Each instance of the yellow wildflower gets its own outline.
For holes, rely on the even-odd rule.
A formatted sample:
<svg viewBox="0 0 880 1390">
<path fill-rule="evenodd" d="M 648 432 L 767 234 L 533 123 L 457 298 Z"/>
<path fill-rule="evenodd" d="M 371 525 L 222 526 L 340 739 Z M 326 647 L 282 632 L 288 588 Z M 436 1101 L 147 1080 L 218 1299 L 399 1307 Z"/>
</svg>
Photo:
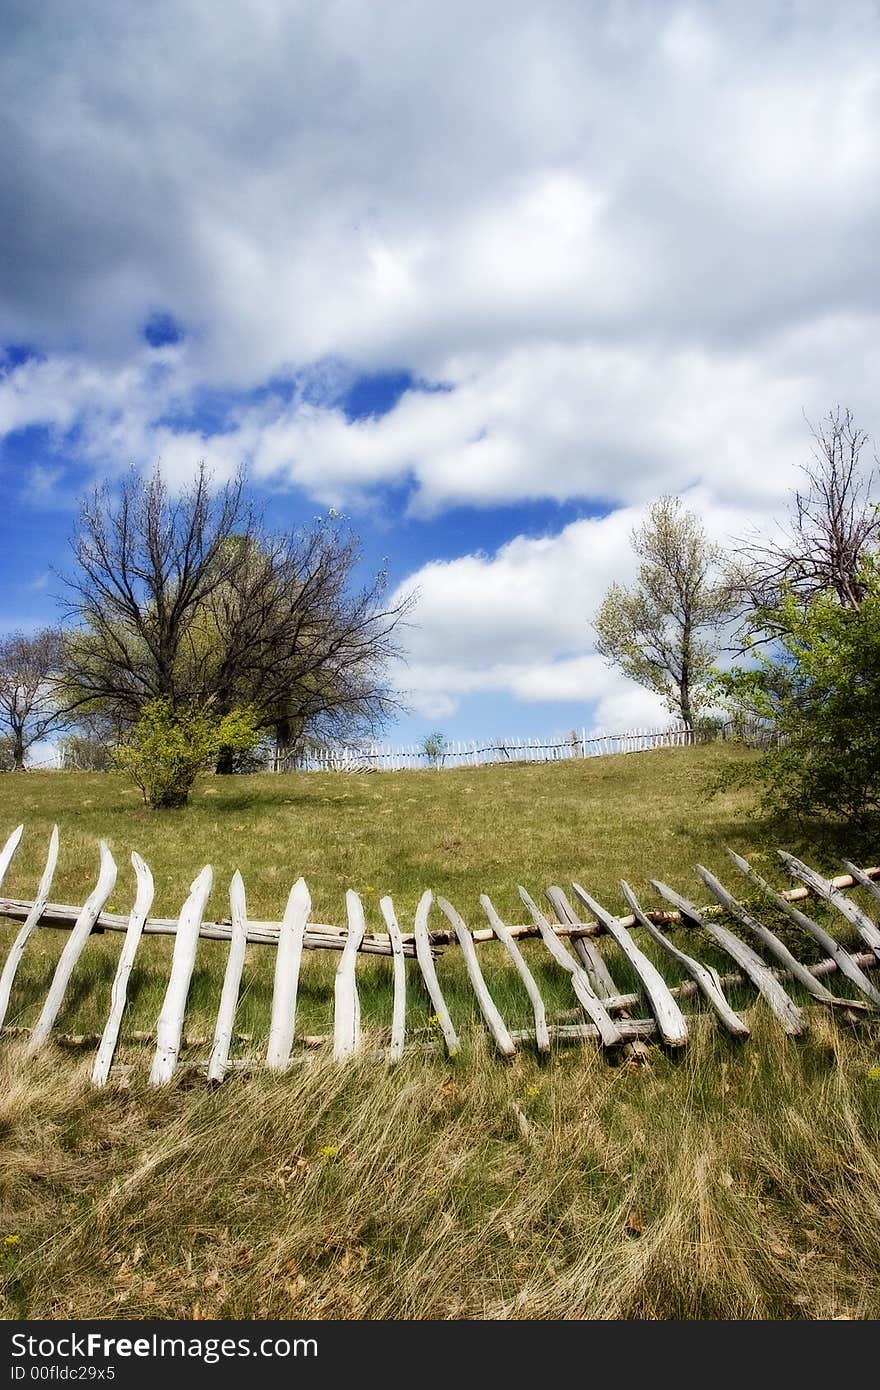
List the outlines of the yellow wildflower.
<svg viewBox="0 0 880 1390">
<path fill-rule="evenodd" d="M 324 1145 L 318 1151 L 320 1156 L 329 1159 L 335 1158 L 338 1154 L 338 1146 L 332 1145 Z"/>
<path fill-rule="evenodd" d="M 526 1096 L 529 1098 L 536 1098 L 540 1093 L 540 1086 L 533 1084 L 526 1087 Z"/>
<path fill-rule="evenodd" d="M 4 1244 L 7 1246 L 14 1246 L 20 1243 L 20 1236 L 16 1234 L 5 1236 Z"/>
<path fill-rule="evenodd" d="M 869 1068 L 867 1072 L 868 1078 L 874 1080 L 880 1080 L 880 1065 L 876 1065 Z"/>
</svg>

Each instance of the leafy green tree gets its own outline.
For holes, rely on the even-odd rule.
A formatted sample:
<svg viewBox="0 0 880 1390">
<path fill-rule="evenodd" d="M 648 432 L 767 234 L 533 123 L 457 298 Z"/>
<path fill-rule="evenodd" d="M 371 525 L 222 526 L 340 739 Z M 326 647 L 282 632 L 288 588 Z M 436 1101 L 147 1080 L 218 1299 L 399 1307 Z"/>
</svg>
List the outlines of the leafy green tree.
<svg viewBox="0 0 880 1390">
<path fill-rule="evenodd" d="M 719 629 L 733 607 L 730 592 L 720 573 L 724 552 L 708 540 L 697 516 L 684 508 L 679 498 L 664 496 L 651 506 L 642 524 L 631 532 L 631 545 L 640 562 L 636 583 L 629 588 L 615 583 L 608 591 L 594 621 L 598 651 L 629 678 L 660 695 L 688 729 L 693 729 L 695 717 L 706 704 L 706 688 L 719 646 Z"/>
<path fill-rule="evenodd" d="M 832 586 L 806 601 L 791 591 L 770 609 L 756 609 L 750 621 L 756 633 L 772 630 L 781 634 L 773 650 L 754 652 L 756 664 L 718 675 L 715 688 L 735 714 L 751 716 L 774 731 L 778 744 L 740 774 L 756 778 L 762 785 L 767 809 L 801 818 L 821 818 L 830 826 L 845 828 L 849 844 L 862 844 L 880 831 L 880 622 L 880 559 L 876 553 L 864 557 L 858 576 L 860 605 L 852 606 Z"/>
<path fill-rule="evenodd" d="M 198 772 L 214 763 L 220 749 L 247 750 L 259 741 L 257 717 L 252 711 L 237 709 L 221 714 L 210 704 L 175 704 L 167 697 L 153 699 L 145 705 L 127 740 L 114 749 L 114 761 L 119 768 L 128 773 L 142 792 L 146 803 L 156 809 L 173 808 L 185 805 Z"/>
</svg>

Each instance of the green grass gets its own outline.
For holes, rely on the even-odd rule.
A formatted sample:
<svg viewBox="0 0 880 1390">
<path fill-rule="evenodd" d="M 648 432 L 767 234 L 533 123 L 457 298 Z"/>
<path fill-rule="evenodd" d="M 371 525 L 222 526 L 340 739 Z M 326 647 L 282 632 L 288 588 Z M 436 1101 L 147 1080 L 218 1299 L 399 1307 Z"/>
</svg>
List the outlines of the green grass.
<svg viewBox="0 0 880 1390">
<path fill-rule="evenodd" d="M 131 902 L 135 882 L 127 857 L 136 848 L 154 868 L 157 913 L 176 914 L 197 870 L 207 861 L 215 868 L 214 912 L 226 914 L 228 881 L 236 867 L 243 873 L 251 916 L 278 919 L 292 881 L 302 873 L 310 886 L 316 920 L 340 922 L 346 887 L 362 892 L 368 905 L 390 892 L 403 915 L 412 914 L 423 887 L 432 886 L 472 913 L 481 892 L 489 892 L 502 912 L 520 914 L 516 883 L 567 882 L 579 875 L 614 904 L 620 875 L 639 885 L 653 875 L 690 875 L 697 859 L 718 861 L 726 842 L 733 839 L 747 851 L 766 846 L 749 793 L 740 790 L 706 800 L 703 783 L 729 760 L 751 756 L 724 744 L 552 764 L 373 774 L 304 774 L 200 779 L 187 809 L 154 813 L 143 806 L 139 793 L 119 775 L 38 773 L 0 775 L 0 833 L 23 819 L 27 832 L 8 879 L 10 895 L 33 891 L 53 821 L 61 827 L 61 854 L 54 897 L 79 902 L 95 883 L 98 839 L 107 838 L 121 869 L 114 901 Z"/>
<path fill-rule="evenodd" d="M 26 1064 L 14 1038 L 0 1045 L 0 1237 L 7 1313 L 12 1316 L 545 1317 L 807 1317 L 880 1315 L 874 1272 L 880 1255 L 880 1082 L 869 1075 L 877 1057 L 878 1025 L 846 1026 L 813 1009 L 807 1038 L 788 1042 L 746 988 L 729 993 L 734 1006 L 748 1009 L 754 1038 L 736 1046 L 692 1000 L 692 1044 L 676 1058 L 652 1047 L 647 1067 L 613 1066 L 593 1047 L 560 1049 L 546 1063 L 524 1048 L 509 1065 L 494 1057 L 455 947 L 440 957 L 438 974 L 465 1047 L 454 1063 L 419 1047 L 394 1071 L 373 1060 L 340 1069 L 320 1057 L 279 1077 L 233 1077 L 216 1093 L 189 1072 L 159 1094 L 145 1085 L 151 1047 L 131 1034 L 154 1029 L 170 966 L 171 940 L 144 939 L 133 974 L 120 1054 L 123 1082 L 97 1094 L 86 1084 L 94 1050 L 55 1047 Z M 158 886 L 154 912 L 173 916 L 205 861 L 216 869 L 210 916 L 226 916 L 231 873 L 242 870 L 251 917 L 278 919 L 292 881 L 303 873 L 313 894 L 313 919 L 343 924 L 345 888 L 362 893 L 370 926 L 381 930 L 378 897 L 391 892 L 405 931 L 424 887 L 449 897 L 472 927 L 484 925 L 477 898 L 486 891 L 509 922 L 524 920 L 517 883 L 540 899 L 548 884 L 578 880 L 611 908 L 624 909 L 617 882 L 624 875 L 654 905 L 647 879 L 661 876 L 700 903 L 707 899 L 693 866 L 701 861 L 731 884 L 723 847 L 732 843 L 782 886 L 772 847 L 805 848 L 797 836 L 768 829 L 743 788 L 707 800 L 705 783 L 744 751 L 720 745 L 558 764 L 354 776 L 335 774 L 201 780 L 186 811 L 150 813 L 119 777 L 53 773 L 0 776 L 0 837 L 22 819 L 27 830 L 3 893 L 32 896 L 53 821 L 61 827 L 61 856 L 52 899 L 79 903 L 95 884 L 98 838 L 107 837 L 121 870 L 112 901 L 124 913 L 133 899 L 132 848 L 149 861 Z M 89 1033 L 103 1027 L 121 936 L 92 936 L 76 969 L 56 1032 Z M 274 963 L 271 949 L 251 944 L 245 966 L 234 1056 L 259 1059 L 265 1051 Z M 217 1009 L 226 946 L 201 941 L 188 1009 L 189 1061 L 204 1060 Z M 67 933 L 42 929 L 28 946 L 6 1021 L 31 1025 Z M 297 1035 L 330 1031 L 336 953 L 310 952 L 303 961 Z M 392 1009 L 390 961 L 360 957 L 357 976 L 368 1043 L 384 1040 Z M 499 947 L 479 948 L 490 991 L 512 1027 L 529 1024 L 529 1002 Z M 537 941 L 524 946 L 551 1013 L 573 1008 L 571 985 Z M 409 965 L 408 1026 L 413 1044 L 438 1038 L 414 962 Z M 636 984 L 617 946 L 602 943 L 615 982 L 624 990 Z M 679 932 L 701 959 L 729 968 L 707 940 Z M 806 937 L 788 934 L 803 959 L 812 953 Z M 671 983 L 681 976 L 665 956 L 661 970 Z M 15 926 L 0 928 L 4 953 Z M 840 939 L 857 944 L 838 919 Z"/>
</svg>

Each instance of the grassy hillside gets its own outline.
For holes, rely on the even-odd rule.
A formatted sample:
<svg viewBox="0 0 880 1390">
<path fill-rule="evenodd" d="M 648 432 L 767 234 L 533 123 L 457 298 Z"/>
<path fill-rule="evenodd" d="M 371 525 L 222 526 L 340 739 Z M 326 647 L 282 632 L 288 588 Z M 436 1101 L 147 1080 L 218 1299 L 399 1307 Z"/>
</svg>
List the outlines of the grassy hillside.
<svg viewBox="0 0 880 1390">
<path fill-rule="evenodd" d="M 412 912 L 423 888 L 432 886 L 465 908 L 476 908 L 479 892 L 489 892 L 502 912 L 519 912 L 516 883 L 568 882 L 576 875 L 614 902 L 620 875 L 637 884 L 659 874 L 682 879 L 699 859 L 716 862 L 731 839 L 747 851 L 765 847 L 750 795 L 744 791 L 706 799 L 705 784 L 729 759 L 752 756 L 725 744 L 553 763 L 430 771 L 362 774 L 304 774 L 200 779 L 187 809 L 154 813 L 143 806 L 138 793 L 119 775 L 39 773 L 0 775 L 0 835 L 22 820 L 28 831 L 7 879 L 9 895 L 30 893 L 39 875 L 52 822 L 61 827 L 61 856 L 53 897 L 79 902 L 95 883 L 98 838 L 107 838 L 121 868 L 115 900 L 129 904 L 135 884 L 128 853 L 136 848 L 152 866 L 157 884 L 156 912 L 176 913 L 197 870 L 207 861 L 215 867 L 214 911 L 226 913 L 228 881 L 236 867 L 243 873 L 253 917 L 278 918 L 292 881 L 302 873 L 310 884 L 316 920 L 340 921 L 346 887 L 357 889 L 367 900 L 390 892 L 403 915 Z"/>
<path fill-rule="evenodd" d="M 373 1060 L 338 1069 L 320 1056 L 280 1077 L 233 1077 L 215 1092 L 189 1073 L 158 1094 L 145 1086 L 150 1047 L 129 1035 L 154 1026 L 170 962 L 170 941 L 150 939 L 139 951 L 120 1059 L 134 1064 L 119 1083 L 98 1094 L 86 1084 L 93 1051 L 56 1048 L 27 1063 L 15 1038 L 0 1044 L 0 1259 L 7 1316 L 628 1317 L 808 1317 L 880 1315 L 875 1273 L 880 1253 L 880 1092 L 877 1025 L 852 1028 L 812 1010 L 808 1037 L 787 1042 L 747 990 L 730 994 L 755 1029 L 745 1046 L 731 1043 L 695 1005 L 692 1045 L 675 1058 L 652 1047 L 649 1066 L 612 1065 L 591 1046 L 558 1051 L 543 1064 L 526 1048 L 508 1065 L 492 1055 L 455 949 L 442 955 L 438 972 L 466 1046 L 454 1063 L 418 1048 L 394 1071 Z M 128 851 L 138 848 L 155 870 L 158 912 L 174 913 L 204 861 L 216 869 L 212 914 L 226 915 L 228 879 L 237 866 L 245 876 L 251 916 L 277 918 L 293 878 L 306 875 L 319 920 L 342 922 L 344 889 L 361 891 L 371 925 L 379 926 L 377 897 L 391 891 L 405 929 L 424 886 L 449 896 L 472 926 L 482 925 L 477 896 L 487 890 L 508 920 L 522 920 L 515 884 L 541 894 L 548 884 L 577 878 L 613 908 L 621 874 L 644 891 L 648 876 L 662 876 L 703 902 L 693 864 L 722 868 L 724 844 L 734 843 L 781 883 L 768 838 L 745 791 L 705 801 L 703 785 L 726 759 L 750 755 L 717 745 L 555 765 L 394 774 L 204 779 L 183 813 L 149 813 L 120 778 L 38 773 L 0 778 L 0 836 L 23 819 L 28 830 L 5 893 L 32 895 L 53 820 L 63 835 L 54 899 L 80 902 L 95 880 L 98 837 L 108 838 L 122 870 L 112 902 L 125 912 L 133 896 Z M 92 937 L 72 982 L 57 1031 L 86 1032 L 104 1023 L 120 937 Z M 250 946 L 243 981 L 235 1055 L 259 1057 L 265 1049 L 273 963 L 269 948 Z M 205 1057 L 226 955 L 222 943 L 202 942 L 187 1017 L 191 1061 Z M 31 1024 L 66 933 L 45 930 L 29 946 L 7 1021 Z M 332 1018 L 333 957 L 306 953 L 297 1033 L 327 1032 Z M 379 1040 L 391 1016 L 388 960 L 361 958 L 358 974 L 366 1033 Z M 528 1002 L 502 956 L 481 947 L 488 983 L 509 1024 L 527 1024 Z M 534 941 L 525 948 L 551 1011 L 573 1007 L 569 982 Z M 411 967 L 407 1026 L 414 1044 L 437 1037 L 423 989 Z M 602 947 L 617 984 L 628 989 L 633 979 L 613 942 Z M 722 965 L 709 944 L 699 940 L 696 954 Z M 15 928 L 0 928 L 4 953 Z"/>
<path fill-rule="evenodd" d="M 509 922 L 524 920 L 516 885 L 523 882 L 539 900 L 547 886 L 577 879 L 611 906 L 623 907 L 617 881 L 624 875 L 638 887 L 655 874 L 705 898 L 692 873 L 697 861 L 721 866 L 726 842 L 768 858 L 762 832 L 746 792 L 706 799 L 705 786 L 724 760 L 740 755 L 721 745 L 555 764 L 395 773 L 203 778 L 190 806 L 179 812 L 152 812 L 119 776 L 47 773 L 0 777 L 0 835 L 23 819 L 27 830 L 3 890 L 13 897 L 33 895 L 53 821 L 61 827 L 61 851 L 53 900 L 81 903 L 95 882 L 100 836 L 108 838 L 121 872 L 110 905 L 124 913 L 133 901 L 134 877 L 128 857 L 134 847 L 150 862 L 158 889 L 153 913 L 176 915 L 197 872 L 206 861 L 215 867 L 215 889 L 207 913 L 222 918 L 228 914 L 228 884 L 236 867 L 243 873 L 251 917 L 279 919 L 292 881 L 303 873 L 313 896 L 313 920 L 345 924 L 344 890 L 352 886 L 363 896 L 369 926 L 382 930 L 378 899 L 391 892 L 403 930 L 410 929 L 417 900 L 427 886 L 451 899 L 471 926 L 485 926 L 478 895 L 486 891 Z M 59 1031 L 96 1031 L 103 1025 L 120 945 L 118 934 L 90 939 L 58 1020 Z M 124 1032 L 151 1030 L 161 1005 L 172 949 L 171 939 L 148 938 L 140 946 Z M 34 1021 L 66 933 L 46 930 L 32 940 L 21 968 L 6 1023 L 27 1027 Z M 268 1031 L 274 964 L 270 949 L 249 947 L 237 1024 L 253 1041 L 241 1053 L 258 1052 Z M 189 1003 L 186 1029 L 195 1037 L 211 1036 L 226 953 L 223 943 L 201 942 Z M 325 1034 L 332 1026 L 334 956 L 307 952 L 299 1001 L 298 1031 Z M 526 1027 L 531 1017 L 527 998 L 500 947 L 480 952 L 490 983 L 512 1024 Z M 364 1022 L 387 1027 L 391 1012 L 391 974 L 387 960 L 368 957 L 358 963 Z M 441 976 L 457 1022 L 476 1018 L 475 998 L 453 949 L 442 963 Z M 571 1006 L 570 983 L 537 942 L 528 948 L 549 1006 Z M 408 1021 L 410 1028 L 426 1027 L 431 1011 L 415 972 Z M 0 925 L 0 949 L 5 950 L 16 927 Z M 633 980 L 625 960 L 615 966 L 622 985 Z M 447 925 L 435 907 L 432 923 Z"/>
</svg>

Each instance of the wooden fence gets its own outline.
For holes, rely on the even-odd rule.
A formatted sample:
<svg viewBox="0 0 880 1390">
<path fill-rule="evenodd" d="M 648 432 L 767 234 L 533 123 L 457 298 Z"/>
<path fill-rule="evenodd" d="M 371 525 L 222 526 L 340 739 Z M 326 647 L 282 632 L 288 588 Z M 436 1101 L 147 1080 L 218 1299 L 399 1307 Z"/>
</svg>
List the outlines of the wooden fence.
<svg viewBox="0 0 880 1390">
<path fill-rule="evenodd" d="M 688 730 L 681 722 L 658 728 L 640 728 L 612 734 L 587 734 L 586 727 L 563 736 L 494 738 L 478 740 L 446 740 L 439 751 L 428 752 L 422 744 L 395 745 L 375 742 L 307 744 L 288 754 L 266 751 L 262 755 L 262 770 L 277 773 L 304 771 L 340 771 L 347 772 L 419 770 L 525 762 L 551 762 L 690 745 L 720 739 L 741 739 L 751 745 L 765 747 L 777 741 L 773 730 L 763 725 L 723 722 L 707 728 Z M 62 744 L 28 766 L 35 770 L 108 770 L 110 762 L 100 769 L 82 762 L 81 753 Z"/>
<path fill-rule="evenodd" d="M 692 744 L 700 740 L 696 734 L 681 724 L 664 728 L 632 730 L 624 733 L 587 736 L 586 730 L 563 737 L 447 741 L 441 751 L 432 753 L 417 744 L 395 746 L 375 743 L 364 746 L 342 744 L 305 748 L 286 758 L 273 758 L 271 771 L 391 771 L 490 765 L 511 762 L 538 762 L 561 761 L 615 753 L 625 753 Z"/>
<path fill-rule="evenodd" d="M 732 864 L 751 894 L 781 910 L 820 948 L 823 959 L 807 965 L 742 901 L 701 865 L 696 869 L 713 902 L 699 908 L 658 879 L 651 882 L 666 906 L 647 911 L 627 883 L 620 883 L 631 914 L 616 918 L 576 882 L 568 894 L 553 884 L 546 890 L 547 910 L 539 906 L 523 886 L 518 891 L 528 920 L 506 925 L 486 894 L 479 900 L 488 925 L 472 931 L 452 903 L 426 890 L 418 903 L 411 932 L 402 931 L 391 897 L 379 900 L 383 931 L 368 931 L 361 899 L 350 889 L 346 895 L 346 928 L 312 922 L 310 893 L 302 878 L 293 885 L 281 923 L 248 919 L 243 880 L 236 872 L 229 887 L 229 921 L 207 923 L 203 918 L 214 875 L 209 865 L 198 874 L 176 920 L 149 916 L 155 891 L 150 868 L 136 852 L 131 856 L 136 878 L 136 898 L 127 918 L 104 910 L 118 877 L 116 862 L 102 841 L 96 887 L 81 907 L 49 901 L 60 845 L 56 826 L 34 899 L 0 898 L 0 915 L 21 923 L 0 974 L 0 1028 L 4 1024 L 19 964 L 35 930 L 56 927 L 69 931 L 36 1022 L 29 1031 L 28 1052 L 35 1053 L 49 1042 L 76 966 L 94 930 L 123 933 L 106 1023 L 96 1045 L 91 1079 L 97 1086 L 107 1083 L 125 1015 L 129 979 L 141 939 L 150 934 L 172 935 L 175 943 L 164 1000 L 153 1034 L 152 1084 L 168 1082 L 179 1063 L 188 994 L 200 938 L 229 943 L 207 1068 L 207 1078 L 218 1083 L 235 1063 L 229 1060 L 247 943 L 267 944 L 275 953 L 274 983 L 265 1067 L 282 1071 L 294 1061 L 298 983 L 303 950 L 336 951 L 333 1038 L 297 1040 L 330 1047 L 340 1063 L 363 1049 L 356 965 L 363 952 L 389 956 L 393 978 L 393 1005 L 389 1031 L 378 1052 L 391 1063 L 401 1060 L 406 1042 L 407 958 L 415 958 L 419 987 L 426 990 L 450 1057 L 461 1044 L 444 995 L 436 958 L 445 946 L 457 945 L 481 1014 L 500 1055 L 509 1057 L 523 1044 L 547 1053 L 554 1043 L 589 1040 L 608 1048 L 643 1049 L 646 1037 L 676 1049 L 688 1042 L 688 1021 L 681 1004 L 698 993 L 730 1035 L 748 1037 L 749 1019 L 731 1006 L 724 992 L 732 984 L 753 986 L 788 1035 L 798 1035 L 807 1027 L 807 1011 L 788 995 L 784 982 L 794 978 L 815 1005 L 842 1011 L 849 1020 L 878 1014 L 880 991 L 867 973 L 880 963 L 880 928 L 844 891 L 858 884 L 880 901 L 880 866 L 864 869 L 845 861 L 846 874 L 829 881 L 792 855 L 779 852 L 800 886 L 778 894 L 743 858 L 731 852 Z M 477 948 L 488 941 L 500 942 L 530 1001 L 533 1028 L 510 1029 L 493 1000 L 479 962 Z M 536 937 L 559 968 L 571 976 L 573 1019 L 551 1019 L 520 941 Z M 724 976 L 670 939 L 666 929 L 674 923 L 698 927 L 735 968 Z M 823 899 L 867 949 L 853 953 L 796 904 L 813 896 Z M 594 938 L 608 935 L 639 981 L 638 992 L 621 992 L 612 978 L 614 951 L 602 955 Z M 671 987 L 637 942 L 642 932 L 690 978 Z M 24 832 L 19 825 L 0 850 L 0 887 Z M 854 997 L 834 995 L 823 981 L 836 973 L 847 981 Z"/>
</svg>

